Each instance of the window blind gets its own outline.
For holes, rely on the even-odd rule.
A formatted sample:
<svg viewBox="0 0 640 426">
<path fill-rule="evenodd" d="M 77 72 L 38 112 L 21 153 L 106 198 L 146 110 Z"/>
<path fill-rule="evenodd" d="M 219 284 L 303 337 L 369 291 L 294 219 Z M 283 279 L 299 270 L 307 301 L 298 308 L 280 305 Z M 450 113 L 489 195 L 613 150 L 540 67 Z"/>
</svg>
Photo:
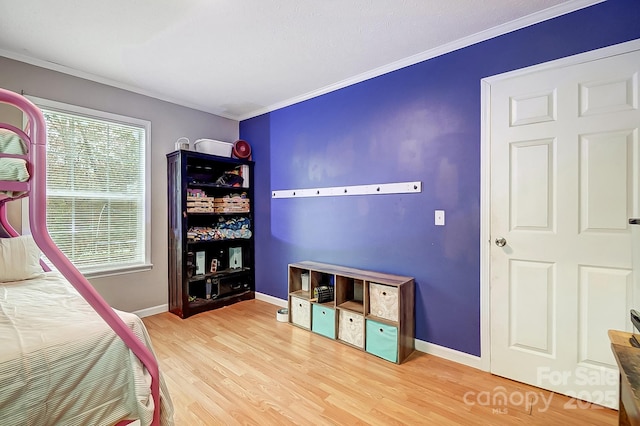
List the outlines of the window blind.
<svg viewBox="0 0 640 426">
<path fill-rule="evenodd" d="M 52 239 L 66 256 L 83 272 L 110 271 L 148 264 L 147 218 L 146 191 L 147 173 L 145 161 L 148 122 L 132 123 L 39 105 L 47 122 L 47 226 Z"/>
</svg>

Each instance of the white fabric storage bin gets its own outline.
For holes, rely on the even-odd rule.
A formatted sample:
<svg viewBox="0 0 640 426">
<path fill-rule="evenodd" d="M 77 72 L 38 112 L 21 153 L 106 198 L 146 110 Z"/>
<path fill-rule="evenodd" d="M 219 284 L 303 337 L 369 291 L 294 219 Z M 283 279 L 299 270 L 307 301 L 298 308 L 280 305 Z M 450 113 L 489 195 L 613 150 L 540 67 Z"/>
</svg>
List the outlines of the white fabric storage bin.
<svg viewBox="0 0 640 426">
<path fill-rule="evenodd" d="M 231 157 L 233 145 L 234 144 L 226 142 L 210 139 L 199 139 L 194 142 L 194 147 L 195 151 L 225 157 Z"/>
<path fill-rule="evenodd" d="M 364 348 L 364 315 L 359 314 L 342 309 L 338 310 L 339 322 L 338 339 L 360 348 Z"/>
<path fill-rule="evenodd" d="M 370 283 L 369 286 L 370 314 L 382 318 L 392 321 L 398 321 L 399 317 L 399 306 L 398 289 L 397 287 L 374 283 Z"/>
<path fill-rule="evenodd" d="M 311 305 L 309 301 L 298 297 L 292 296 L 291 299 L 291 319 L 292 323 L 304 328 L 310 329 L 311 325 Z"/>
</svg>

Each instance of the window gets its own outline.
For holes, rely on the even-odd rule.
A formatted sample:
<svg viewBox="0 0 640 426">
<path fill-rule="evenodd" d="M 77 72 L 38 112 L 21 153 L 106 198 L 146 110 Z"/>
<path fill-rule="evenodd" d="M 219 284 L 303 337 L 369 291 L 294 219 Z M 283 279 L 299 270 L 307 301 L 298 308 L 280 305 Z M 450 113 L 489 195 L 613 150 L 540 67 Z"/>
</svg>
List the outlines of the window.
<svg viewBox="0 0 640 426">
<path fill-rule="evenodd" d="M 30 98 L 42 110 L 47 124 L 47 226 L 52 239 L 60 249 L 85 275 L 96 276 L 150 268 L 148 143 L 150 136 L 150 122 L 36 98 Z"/>
</svg>

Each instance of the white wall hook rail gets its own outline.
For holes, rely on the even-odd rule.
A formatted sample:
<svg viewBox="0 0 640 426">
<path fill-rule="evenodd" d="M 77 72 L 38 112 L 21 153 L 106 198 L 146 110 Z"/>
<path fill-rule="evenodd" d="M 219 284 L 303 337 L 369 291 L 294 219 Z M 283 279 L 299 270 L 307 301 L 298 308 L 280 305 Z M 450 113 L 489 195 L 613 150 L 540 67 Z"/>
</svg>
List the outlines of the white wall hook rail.
<svg viewBox="0 0 640 426">
<path fill-rule="evenodd" d="M 417 193 L 421 193 L 422 187 L 420 180 L 413 182 L 407 182 L 361 185 L 333 187 L 278 190 L 272 191 L 272 198 L 294 198 L 313 197 L 336 196 L 365 195 L 388 194 Z"/>
</svg>

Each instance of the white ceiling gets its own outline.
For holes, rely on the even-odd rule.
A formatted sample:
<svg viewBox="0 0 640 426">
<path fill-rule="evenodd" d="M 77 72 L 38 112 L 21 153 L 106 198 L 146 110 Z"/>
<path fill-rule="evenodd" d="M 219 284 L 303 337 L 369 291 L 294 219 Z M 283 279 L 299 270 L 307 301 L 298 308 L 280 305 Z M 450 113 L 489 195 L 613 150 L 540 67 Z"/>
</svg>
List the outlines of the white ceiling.
<svg viewBox="0 0 640 426">
<path fill-rule="evenodd" d="M 493 36 L 596 3 L 602 0 L 53 0 L 0 0 L 0 55 L 72 74 L 238 120 L 250 117 L 396 69 Z"/>
</svg>

